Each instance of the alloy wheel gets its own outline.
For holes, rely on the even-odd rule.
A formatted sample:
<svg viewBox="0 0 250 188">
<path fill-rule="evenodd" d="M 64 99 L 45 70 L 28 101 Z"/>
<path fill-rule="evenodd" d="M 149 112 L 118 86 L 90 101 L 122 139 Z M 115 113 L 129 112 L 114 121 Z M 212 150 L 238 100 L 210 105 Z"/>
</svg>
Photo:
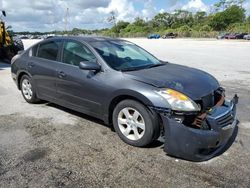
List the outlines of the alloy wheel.
<svg viewBox="0 0 250 188">
<path fill-rule="evenodd" d="M 22 84 L 22 91 L 24 96 L 27 100 L 31 100 L 32 96 L 33 96 L 32 87 L 32 86 L 29 80 L 27 79 L 23 79 Z"/>
<path fill-rule="evenodd" d="M 131 140 L 136 141 L 142 138 L 145 132 L 145 123 L 144 119 L 140 113 L 135 109 L 130 107 L 126 107 L 121 110 L 118 115 L 118 126 L 122 134 L 127 138 Z"/>
</svg>

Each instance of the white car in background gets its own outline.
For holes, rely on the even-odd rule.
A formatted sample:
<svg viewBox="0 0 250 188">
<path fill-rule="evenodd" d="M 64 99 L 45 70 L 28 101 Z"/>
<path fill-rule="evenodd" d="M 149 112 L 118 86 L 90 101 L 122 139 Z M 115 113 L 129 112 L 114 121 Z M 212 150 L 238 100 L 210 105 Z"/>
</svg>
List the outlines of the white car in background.
<svg viewBox="0 0 250 188">
<path fill-rule="evenodd" d="M 243 38 L 247 40 L 250 40 L 250 34 L 246 35 L 245 34 Z"/>
</svg>

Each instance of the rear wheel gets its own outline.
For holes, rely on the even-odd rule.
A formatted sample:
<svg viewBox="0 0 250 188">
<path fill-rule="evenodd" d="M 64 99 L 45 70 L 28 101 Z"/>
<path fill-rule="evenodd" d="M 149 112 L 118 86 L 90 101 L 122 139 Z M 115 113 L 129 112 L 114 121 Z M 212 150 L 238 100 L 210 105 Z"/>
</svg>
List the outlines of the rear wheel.
<svg viewBox="0 0 250 188">
<path fill-rule="evenodd" d="M 129 144 L 134 146 L 141 147 L 145 146 L 149 144 L 153 141 L 158 138 L 160 130 L 159 127 L 158 119 L 156 114 L 152 114 L 144 105 L 136 101 L 132 100 L 125 100 L 121 102 L 115 107 L 113 114 L 113 122 L 114 128 L 121 139 L 125 142 Z"/>
<path fill-rule="evenodd" d="M 35 103 L 39 101 L 40 100 L 36 97 L 36 93 L 32 84 L 31 78 L 27 75 L 23 75 L 21 79 L 20 84 L 21 91 L 24 98 L 28 103 Z"/>
</svg>

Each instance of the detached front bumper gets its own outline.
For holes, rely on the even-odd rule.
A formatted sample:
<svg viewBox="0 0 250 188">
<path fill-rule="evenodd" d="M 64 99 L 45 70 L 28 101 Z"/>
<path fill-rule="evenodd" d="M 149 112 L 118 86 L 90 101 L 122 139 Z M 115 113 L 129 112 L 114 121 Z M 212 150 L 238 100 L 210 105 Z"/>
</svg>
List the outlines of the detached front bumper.
<svg viewBox="0 0 250 188">
<path fill-rule="evenodd" d="M 209 125 L 211 129 L 209 130 L 195 129 L 182 124 L 172 119 L 168 115 L 160 114 L 163 122 L 165 134 L 165 141 L 164 150 L 170 155 L 189 160 L 194 161 L 204 161 L 216 156 L 225 149 L 226 146 L 229 141 L 234 135 L 233 133 L 236 131 L 237 124 L 236 113 L 236 106 L 238 99 L 235 95 L 234 99 L 229 102 L 224 102 L 224 106 L 217 106 L 212 109 L 207 116 L 206 120 Z"/>
</svg>

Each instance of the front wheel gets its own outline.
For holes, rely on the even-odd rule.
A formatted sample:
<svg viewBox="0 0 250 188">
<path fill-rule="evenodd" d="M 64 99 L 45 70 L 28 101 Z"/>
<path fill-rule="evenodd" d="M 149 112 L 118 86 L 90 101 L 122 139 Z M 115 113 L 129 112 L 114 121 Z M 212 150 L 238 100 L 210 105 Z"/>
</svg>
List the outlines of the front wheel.
<svg viewBox="0 0 250 188">
<path fill-rule="evenodd" d="M 132 100 L 125 100 L 121 102 L 115 107 L 113 114 L 113 122 L 114 128 L 121 139 L 126 143 L 134 146 L 141 147 L 146 146 L 159 137 L 160 130 L 157 115 L 151 112 L 142 104 L 136 101 Z"/>
</svg>

